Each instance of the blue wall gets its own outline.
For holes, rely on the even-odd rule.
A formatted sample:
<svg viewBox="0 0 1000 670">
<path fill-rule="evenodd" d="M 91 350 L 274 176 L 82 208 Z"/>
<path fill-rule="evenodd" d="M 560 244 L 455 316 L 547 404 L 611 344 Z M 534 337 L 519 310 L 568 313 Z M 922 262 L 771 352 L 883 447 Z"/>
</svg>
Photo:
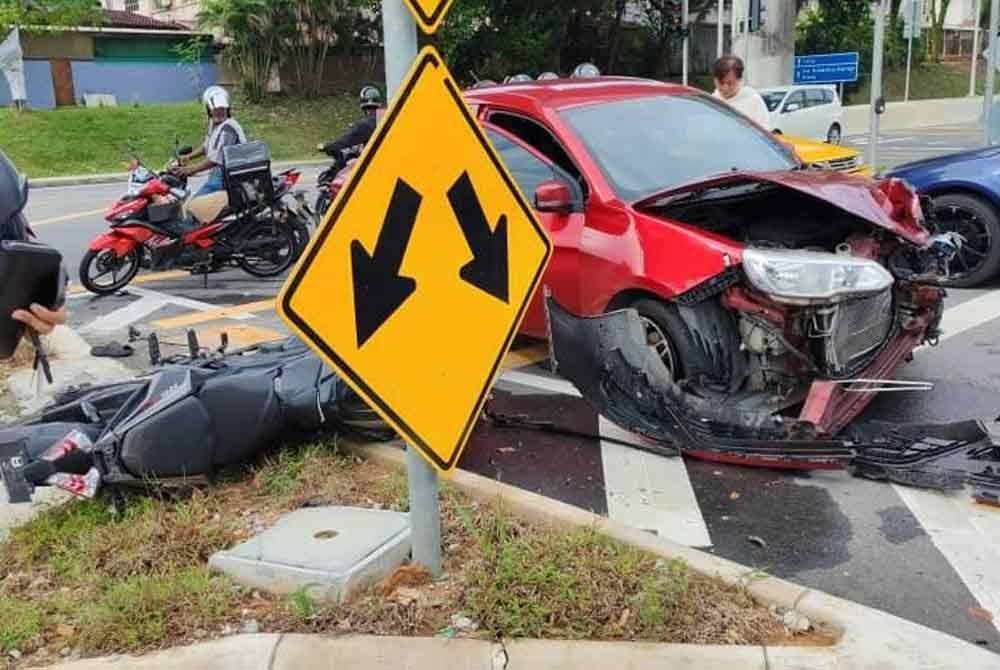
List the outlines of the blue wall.
<svg viewBox="0 0 1000 670">
<path fill-rule="evenodd" d="M 85 93 L 109 93 L 115 95 L 119 105 L 190 101 L 198 99 L 204 88 L 217 82 L 217 69 L 215 63 L 202 63 L 197 66 L 182 66 L 176 63 L 159 62 L 72 61 L 75 96 L 79 103 Z M 36 109 L 50 109 L 56 107 L 49 61 L 25 60 L 25 75 L 29 106 Z M 0 106 L 10 106 L 11 98 L 6 79 L 0 74 Z M 191 67 L 196 67 L 197 81 L 191 74 Z"/>
<path fill-rule="evenodd" d="M 24 60 L 25 80 L 29 105 L 31 108 L 50 109 L 55 107 L 55 102 L 50 65 L 48 61 Z M 0 106 L 8 106 L 12 103 L 9 87 L 5 77 L 0 74 Z"/>
<path fill-rule="evenodd" d="M 196 100 L 205 87 L 217 83 L 216 65 L 212 63 L 202 63 L 195 66 L 189 66 L 165 62 L 72 61 L 75 94 L 79 102 L 85 93 L 105 93 L 115 95 L 119 105 L 139 103 L 176 102 Z M 197 73 L 197 77 L 192 77 L 192 67 Z"/>
</svg>

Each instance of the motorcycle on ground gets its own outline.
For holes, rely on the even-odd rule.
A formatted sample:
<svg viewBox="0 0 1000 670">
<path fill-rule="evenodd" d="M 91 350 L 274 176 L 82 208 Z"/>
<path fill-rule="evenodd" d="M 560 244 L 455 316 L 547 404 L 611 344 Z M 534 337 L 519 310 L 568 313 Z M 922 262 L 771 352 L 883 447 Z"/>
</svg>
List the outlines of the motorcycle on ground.
<svg viewBox="0 0 1000 670">
<path fill-rule="evenodd" d="M 275 177 L 271 176 L 269 153 L 261 141 L 227 147 L 226 190 L 196 200 L 211 200 L 198 214 L 186 207 L 190 194 L 186 178 L 170 173 L 185 152 L 175 145 L 173 158 L 163 171 L 157 172 L 144 165 L 140 157 L 133 153 L 128 190 L 109 209 L 105 217 L 112 227 L 92 241 L 80 264 L 79 275 L 81 283 L 87 290 L 99 295 L 115 293 L 129 284 L 143 266 L 156 271 L 181 268 L 196 274 L 206 274 L 228 266 L 235 266 L 256 277 L 272 277 L 284 273 L 301 254 L 309 237 L 308 227 L 298 208 L 289 208 L 283 201 L 302 176 L 297 170 L 288 170 Z M 184 225 L 190 214 L 196 226 Z"/>
</svg>

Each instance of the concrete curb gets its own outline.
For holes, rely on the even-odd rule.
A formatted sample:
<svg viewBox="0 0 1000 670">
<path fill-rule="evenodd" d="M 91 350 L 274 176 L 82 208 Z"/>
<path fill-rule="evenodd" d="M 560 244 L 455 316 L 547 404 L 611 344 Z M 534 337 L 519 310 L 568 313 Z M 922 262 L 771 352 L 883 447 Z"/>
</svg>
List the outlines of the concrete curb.
<svg viewBox="0 0 1000 670">
<path fill-rule="evenodd" d="M 447 479 L 451 485 L 480 501 L 501 500 L 513 514 L 541 523 L 561 526 L 591 526 L 607 536 L 667 559 L 680 558 L 698 573 L 718 577 L 729 583 L 744 586 L 757 601 L 796 611 L 814 621 L 823 622 L 841 634 L 836 646 L 824 648 L 768 647 L 766 667 L 911 669 L 922 668 L 969 670 L 974 668 L 993 669 L 1000 667 L 1000 656 L 954 637 L 880 611 L 764 574 L 747 567 L 610 520 L 564 503 L 462 470 L 457 470 Z M 347 446 L 383 466 L 406 470 L 404 451 L 389 445 Z M 625 654 L 632 645 L 620 644 L 618 654 Z M 586 662 L 582 665 L 603 666 Z"/>
<path fill-rule="evenodd" d="M 835 628 L 841 637 L 833 647 L 776 647 L 722 646 L 589 641 L 533 640 L 492 641 L 471 639 L 384 637 L 351 635 L 340 637 L 289 634 L 240 635 L 142 656 L 116 656 L 85 660 L 54 666 L 61 670 L 247 670 L 348 670 L 374 668 L 382 670 L 434 670 L 452 668 L 492 670 L 666 667 L 683 670 L 743 669 L 750 670 L 996 670 L 1000 665 L 1000 656 L 950 636 L 875 610 L 755 572 L 744 566 L 611 521 L 572 506 L 464 471 L 455 471 L 448 483 L 484 503 L 500 499 L 512 513 L 545 524 L 592 526 L 608 536 L 662 557 L 684 559 L 694 571 L 744 586 L 758 601 L 791 609 Z M 389 468 L 405 469 L 405 454 L 395 446 L 346 444 L 347 449 Z"/>
<path fill-rule="evenodd" d="M 109 184 L 126 182 L 129 173 L 122 172 L 120 173 L 105 173 L 89 175 L 78 175 L 59 177 L 29 179 L 30 188 L 37 189 L 54 188 L 72 186 Z M 314 159 L 296 161 L 283 161 L 272 164 L 272 169 L 276 171 L 298 167 L 310 167 L 331 164 L 331 159 L 320 160 Z"/>
</svg>

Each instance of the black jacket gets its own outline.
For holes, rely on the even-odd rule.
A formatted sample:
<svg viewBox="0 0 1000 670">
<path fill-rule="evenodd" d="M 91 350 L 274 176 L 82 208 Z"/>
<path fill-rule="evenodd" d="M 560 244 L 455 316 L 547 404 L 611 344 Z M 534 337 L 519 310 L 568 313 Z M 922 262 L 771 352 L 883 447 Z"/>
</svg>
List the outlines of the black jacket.
<svg viewBox="0 0 1000 670">
<path fill-rule="evenodd" d="M 346 162 L 347 158 L 358 154 L 375 132 L 377 125 L 377 120 L 374 114 L 368 114 L 338 138 L 329 142 L 324 145 L 324 152 L 339 162 Z"/>
</svg>

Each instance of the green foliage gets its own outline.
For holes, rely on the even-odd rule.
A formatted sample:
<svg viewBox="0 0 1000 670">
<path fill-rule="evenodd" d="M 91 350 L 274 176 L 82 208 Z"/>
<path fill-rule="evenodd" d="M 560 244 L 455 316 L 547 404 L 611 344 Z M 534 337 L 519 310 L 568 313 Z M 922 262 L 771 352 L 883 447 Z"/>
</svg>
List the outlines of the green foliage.
<svg viewBox="0 0 1000 670">
<path fill-rule="evenodd" d="M 5 654 L 14 649 L 20 649 L 24 643 L 40 631 L 42 615 L 38 607 L 27 601 L 6 595 L 0 591 L 0 653 Z"/>
<path fill-rule="evenodd" d="M 38 0 L 31 2 L 20 0 L 0 0 L 0 36 L 3 36 L 10 27 L 17 26 L 27 33 L 41 29 L 72 26 L 91 26 L 100 25 L 102 18 L 101 3 L 96 0 Z"/>
<path fill-rule="evenodd" d="M 289 594 L 289 600 L 293 613 L 298 620 L 302 621 L 306 621 L 313 617 L 316 612 L 316 606 L 308 593 L 307 587 L 302 587 Z"/>
<path fill-rule="evenodd" d="M 249 101 L 258 103 L 264 99 L 274 67 L 278 64 L 279 48 L 289 29 L 287 21 L 287 3 L 283 0 L 205 0 L 198 17 L 201 28 L 219 30 L 229 38 L 223 57 L 240 73 L 243 91 Z"/>
</svg>

